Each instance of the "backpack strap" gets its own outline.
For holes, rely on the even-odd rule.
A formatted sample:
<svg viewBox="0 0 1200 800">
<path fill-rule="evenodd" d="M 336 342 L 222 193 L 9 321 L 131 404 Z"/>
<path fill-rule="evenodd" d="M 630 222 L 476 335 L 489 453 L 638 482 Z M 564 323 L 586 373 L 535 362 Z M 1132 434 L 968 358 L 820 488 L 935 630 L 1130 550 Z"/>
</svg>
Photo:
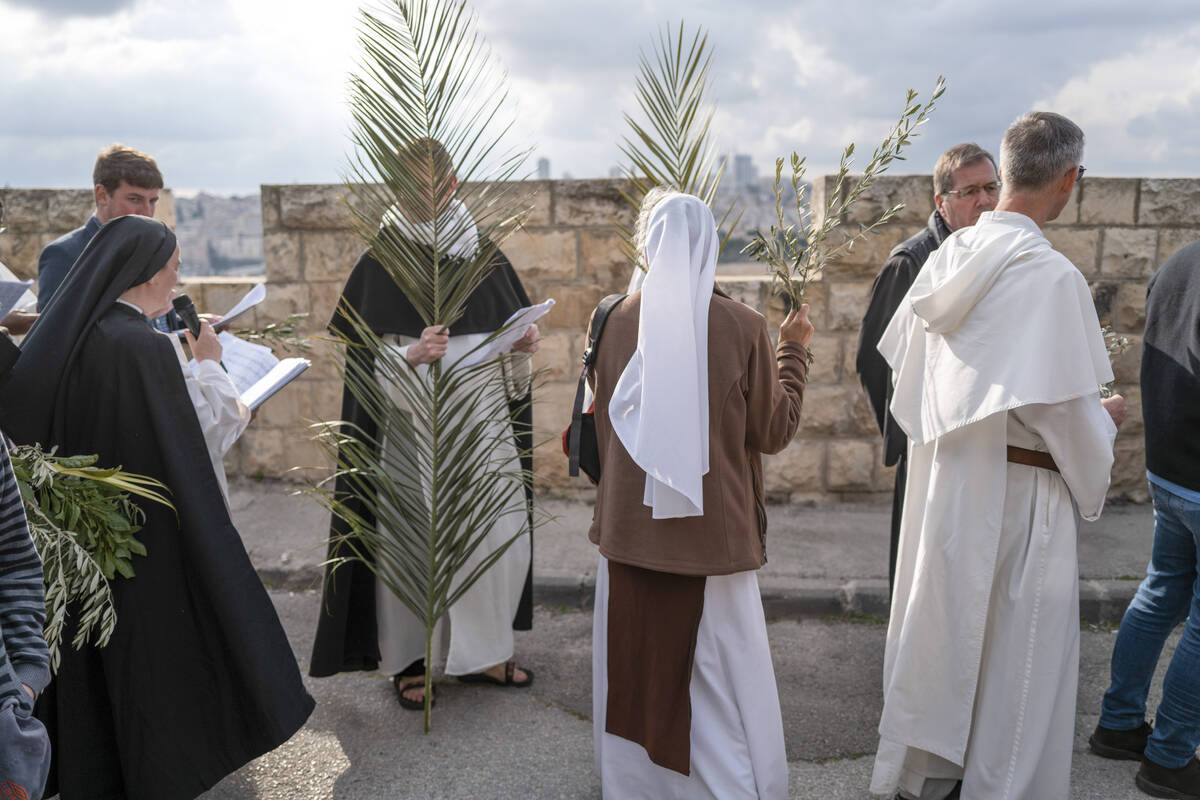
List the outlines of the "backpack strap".
<svg viewBox="0 0 1200 800">
<path fill-rule="evenodd" d="M 625 294 L 613 294 L 606 297 L 599 303 L 592 316 L 588 332 L 588 344 L 582 356 L 582 367 L 578 383 L 568 441 L 569 476 L 579 475 L 580 443 L 583 413 L 583 404 L 587 375 L 597 357 L 597 347 L 608 316 L 615 306 L 628 296 Z"/>
</svg>

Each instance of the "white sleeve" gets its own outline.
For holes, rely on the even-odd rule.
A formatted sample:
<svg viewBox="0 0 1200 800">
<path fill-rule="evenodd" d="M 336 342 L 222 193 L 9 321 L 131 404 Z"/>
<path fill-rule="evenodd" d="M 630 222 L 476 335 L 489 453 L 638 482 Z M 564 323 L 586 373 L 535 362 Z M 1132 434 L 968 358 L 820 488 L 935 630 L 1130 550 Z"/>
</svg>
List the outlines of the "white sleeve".
<svg viewBox="0 0 1200 800">
<path fill-rule="evenodd" d="M 1117 431 L 1109 413 L 1101 406 L 1098 393 L 1055 404 L 1030 404 L 1011 411 L 1020 423 L 1041 437 L 1054 460 L 1076 503 L 1080 514 L 1086 520 L 1094 520 L 1100 516 L 1110 482 L 1110 474 L 1114 459 L 1113 445 Z"/>
<path fill-rule="evenodd" d="M 218 362 L 210 360 L 197 361 L 196 369 L 185 369 L 189 393 L 211 454 L 216 458 L 222 458 L 246 428 L 250 420 L 251 412 L 241 399 L 238 391 L 231 379 Z"/>
<path fill-rule="evenodd" d="M 531 390 L 532 370 L 530 353 L 513 351 L 501 356 L 501 367 L 505 385 L 506 394 L 510 402 L 520 400 L 527 396 Z"/>
</svg>

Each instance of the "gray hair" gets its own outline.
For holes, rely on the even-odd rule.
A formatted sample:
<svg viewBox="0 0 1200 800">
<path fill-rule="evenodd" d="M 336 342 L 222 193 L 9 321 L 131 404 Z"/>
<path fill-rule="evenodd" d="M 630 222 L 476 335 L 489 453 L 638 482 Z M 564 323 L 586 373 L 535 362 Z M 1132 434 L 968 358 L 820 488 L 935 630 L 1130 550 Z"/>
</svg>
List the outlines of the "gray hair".
<svg viewBox="0 0 1200 800">
<path fill-rule="evenodd" d="M 996 164 L 995 160 L 990 153 L 974 143 L 962 143 L 951 148 L 941 155 L 935 165 L 933 174 L 934 190 L 935 195 L 943 195 L 954 189 L 953 173 L 963 167 L 985 159 L 989 161 L 995 170 Z"/>
<path fill-rule="evenodd" d="M 1001 176 L 1006 186 L 1015 189 L 1041 189 L 1081 162 L 1084 144 L 1084 133 L 1075 123 L 1063 116 L 1052 112 L 1035 111 L 1024 114 L 1011 124 L 1004 135 L 1001 146 Z"/>
<path fill-rule="evenodd" d="M 644 259 L 644 252 L 647 240 L 650 217 L 655 207 L 670 197 L 682 194 L 673 188 L 659 185 L 650 189 L 643 197 L 635 227 L 634 243 L 636 248 L 638 262 L 645 268 Z"/>
</svg>

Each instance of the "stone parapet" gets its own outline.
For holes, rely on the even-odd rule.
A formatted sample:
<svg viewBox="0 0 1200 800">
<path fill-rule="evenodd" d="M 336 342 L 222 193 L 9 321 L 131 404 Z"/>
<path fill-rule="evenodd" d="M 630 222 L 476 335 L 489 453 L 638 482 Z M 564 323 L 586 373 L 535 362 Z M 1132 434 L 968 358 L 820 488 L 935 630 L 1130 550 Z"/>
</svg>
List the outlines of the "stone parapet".
<svg viewBox="0 0 1200 800">
<path fill-rule="evenodd" d="M 304 480 L 328 473 L 330 458 L 311 441 L 311 422 L 336 418 L 340 412 L 339 352 L 321 336 L 346 277 L 363 247 L 339 185 L 266 185 L 261 192 L 266 276 L 258 279 L 189 278 L 187 288 L 202 310 L 222 311 L 256 281 L 266 281 L 269 298 L 246 319 L 245 328 L 261 328 L 294 313 L 310 314 L 303 327 L 312 337 L 313 368 L 267 404 L 226 459 L 230 475 Z M 894 220 L 815 278 L 806 291 L 817 333 L 802 425 L 793 444 L 782 453 L 765 459 L 768 492 L 774 499 L 882 499 L 891 491 L 892 471 L 881 464 L 881 442 L 854 368 L 859 326 L 873 279 L 893 246 L 922 229 L 933 207 L 930 176 L 884 176 L 844 221 L 851 226 L 868 222 L 891 205 L 906 204 Z M 540 446 L 535 459 L 538 486 L 556 492 L 587 495 L 591 486 L 568 478 L 557 438 L 568 422 L 588 316 L 603 295 L 624 290 L 631 272 L 613 221 L 629 226 L 634 216 L 622 198 L 620 180 L 531 181 L 532 202 L 525 226 L 502 245 L 533 298 L 555 297 L 558 305 L 541 326 L 545 342 L 534 360 L 541 373 L 534 414 Z M 1101 321 L 1129 338 L 1134 345 L 1114 362 L 1118 390 L 1129 398 L 1131 414 L 1118 442 L 1111 495 L 1146 500 L 1138 386 L 1146 280 L 1169 255 L 1200 236 L 1190 212 L 1200 194 L 1200 179 L 1113 179 L 1087 177 L 1058 220 L 1047 225 L 1046 236 L 1089 279 Z M 46 242 L 83 223 L 92 209 L 89 191 L 0 189 L 8 210 L 9 232 L 0 237 L 0 258 L 22 276 L 34 276 L 37 254 Z M 774 336 L 784 309 L 764 276 L 729 274 L 718 278 L 730 295 L 764 313 Z M 819 217 L 834 183 L 827 176 L 813 183 L 813 208 Z M 170 214 L 169 194 L 161 212 Z"/>
</svg>

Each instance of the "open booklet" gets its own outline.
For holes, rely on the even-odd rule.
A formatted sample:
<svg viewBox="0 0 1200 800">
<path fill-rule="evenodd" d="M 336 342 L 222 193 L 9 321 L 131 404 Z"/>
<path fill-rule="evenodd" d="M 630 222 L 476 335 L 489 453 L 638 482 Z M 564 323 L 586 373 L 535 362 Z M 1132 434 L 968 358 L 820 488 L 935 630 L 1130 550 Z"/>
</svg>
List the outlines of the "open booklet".
<svg viewBox="0 0 1200 800">
<path fill-rule="evenodd" d="M 463 359 L 463 366 L 472 366 L 512 350 L 513 346 L 524 336 L 530 325 L 547 314 L 556 303 L 550 298 L 541 303 L 522 308 L 512 314 L 505 324 L 505 331 L 483 347 Z"/>
<path fill-rule="evenodd" d="M 274 394 L 310 367 L 309 359 L 297 358 L 277 359 L 268 347 L 244 341 L 225 331 L 217 336 L 222 344 L 222 363 L 240 394 L 243 402 L 250 410 L 255 410 Z"/>
</svg>

